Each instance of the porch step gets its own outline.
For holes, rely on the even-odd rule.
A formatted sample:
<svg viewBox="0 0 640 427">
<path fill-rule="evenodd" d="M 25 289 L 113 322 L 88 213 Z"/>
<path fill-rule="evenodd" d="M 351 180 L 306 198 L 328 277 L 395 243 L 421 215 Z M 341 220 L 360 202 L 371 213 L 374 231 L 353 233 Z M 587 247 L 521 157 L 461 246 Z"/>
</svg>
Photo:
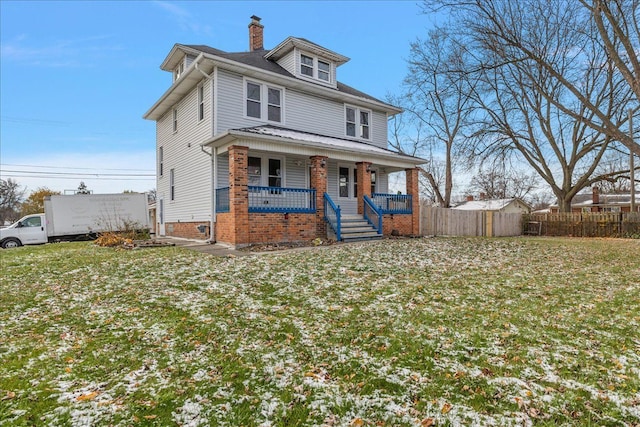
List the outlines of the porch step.
<svg viewBox="0 0 640 427">
<path fill-rule="evenodd" d="M 341 232 L 343 241 L 347 242 L 382 239 L 382 237 L 375 229 L 362 215 L 343 215 L 341 218 Z"/>
</svg>

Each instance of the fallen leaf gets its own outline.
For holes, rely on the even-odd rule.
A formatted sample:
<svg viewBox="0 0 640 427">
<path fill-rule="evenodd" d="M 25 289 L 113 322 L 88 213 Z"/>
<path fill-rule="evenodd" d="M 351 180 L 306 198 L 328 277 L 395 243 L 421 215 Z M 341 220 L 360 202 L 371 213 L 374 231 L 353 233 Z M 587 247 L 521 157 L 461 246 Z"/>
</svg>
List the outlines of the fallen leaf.
<svg viewBox="0 0 640 427">
<path fill-rule="evenodd" d="M 364 420 L 360 418 L 355 418 L 350 424 L 351 427 L 360 427 L 364 426 Z"/>
<path fill-rule="evenodd" d="M 442 408 L 441 411 L 442 414 L 446 414 L 451 411 L 452 407 L 452 405 L 448 403 L 445 403 Z"/>
<path fill-rule="evenodd" d="M 86 401 L 94 399 L 99 393 L 95 391 L 90 393 L 78 396 L 76 399 L 78 401 Z"/>
<path fill-rule="evenodd" d="M 421 421 L 421 426 L 424 427 L 430 427 L 434 425 L 435 424 L 435 420 L 432 418 L 426 418 Z"/>
</svg>

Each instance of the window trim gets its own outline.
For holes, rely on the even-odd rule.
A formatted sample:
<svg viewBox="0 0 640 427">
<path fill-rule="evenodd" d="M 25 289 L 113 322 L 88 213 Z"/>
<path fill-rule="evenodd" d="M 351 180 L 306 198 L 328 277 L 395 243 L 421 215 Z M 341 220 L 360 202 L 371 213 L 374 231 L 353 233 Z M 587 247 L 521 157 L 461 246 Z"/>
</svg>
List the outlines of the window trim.
<svg viewBox="0 0 640 427">
<path fill-rule="evenodd" d="M 169 183 L 170 201 L 175 201 L 175 169 L 173 168 L 168 172 L 170 172 L 169 179 Z"/>
<path fill-rule="evenodd" d="M 178 129 L 178 108 L 176 107 L 175 106 L 172 110 L 172 130 L 174 134 L 177 133 Z"/>
<path fill-rule="evenodd" d="M 243 115 L 245 119 L 270 123 L 274 123 L 282 125 L 285 124 L 285 88 L 280 86 L 271 84 L 254 79 L 245 78 L 243 80 Z M 248 95 L 248 84 L 250 83 L 260 87 L 260 99 L 259 103 L 260 107 L 260 117 L 248 116 L 247 105 L 247 101 L 258 102 L 255 100 L 249 100 Z M 269 89 L 280 91 L 280 121 L 269 120 L 269 106 L 275 106 L 275 104 L 270 104 L 269 99 Z"/>
<path fill-rule="evenodd" d="M 260 183 L 256 186 L 269 187 L 269 160 L 271 159 L 280 161 L 280 177 L 281 181 L 280 186 L 281 188 L 286 187 L 286 158 L 282 156 L 268 154 L 252 154 L 248 155 L 248 158 L 259 158 L 261 162 L 260 166 L 261 170 L 260 177 Z M 253 184 L 247 184 L 250 185 L 255 185 Z"/>
<path fill-rule="evenodd" d="M 176 81 L 183 75 L 186 68 L 186 55 L 185 55 L 176 66 L 174 69 L 174 82 Z"/>
<path fill-rule="evenodd" d="M 203 121 L 204 121 L 204 115 L 205 117 L 204 110 L 205 95 L 204 86 L 204 81 L 197 86 L 197 107 L 198 121 L 199 123 Z"/>
<path fill-rule="evenodd" d="M 373 118 L 372 110 L 357 107 L 349 104 L 344 104 L 344 133 L 345 137 L 368 141 L 372 141 L 372 116 Z M 363 136 L 362 135 L 362 124 L 360 118 L 362 113 L 368 113 L 368 122 L 366 126 L 368 129 L 368 138 Z M 354 123 L 355 127 L 355 136 L 347 134 L 347 123 Z M 347 122 L 347 112 L 348 108 L 354 110 L 354 118 L 355 122 Z"/>
<path fill-rule="evenodd" d="M 158 149 L 158 176 L 163 177 L 164 154 L 163 146 L 159 146 Z"/>
<path fill-rule="evenodd" d="M 335 67 L 334 62 L 327 59 L 303 50 L 297 50 L 297 65 L 298 63 L 296 74 L 301 78 L 333 86 L 335 85 L 334 71 Z M 312 59 L 312 66 L 303 63 L 303 56 Z M 328 71 L 320 70 L 319 62 L 321 62 L 328 65 Z M 302 72 L 303 67 L 307 68 L 311 68 L 311 76 Z M 320 77 L 320 72 L 327 73 L 327 80 Z"/>
</svg>

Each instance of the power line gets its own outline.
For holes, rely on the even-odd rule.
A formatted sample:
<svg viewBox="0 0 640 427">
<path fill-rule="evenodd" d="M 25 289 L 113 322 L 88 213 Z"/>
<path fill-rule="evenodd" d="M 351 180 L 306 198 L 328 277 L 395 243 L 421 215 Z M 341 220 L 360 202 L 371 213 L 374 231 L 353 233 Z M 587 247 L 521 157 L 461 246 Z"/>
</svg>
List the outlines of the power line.
<svg viewBox="0 0 640 427">
<path fill-rule="evenodd" d="M 84 170 L 96 170 L 96 168 L 82 167 L 53 166 L 41 165 L 10 164 L 2 163 L 0 167 L 7 167 L 5 166 L 14 167 L 23 167 L 49 169 L 61 169 Z M 100 170 L 111 171 L 129 171 L 152 172 L 156 171 L 149 169 L 132 169 L 110 168 L 100 168 Z"/>
<path fill-rule="evenodd" d="M 37 176 L 44 175 L 54 175 L 77 176 L 95 176 L 116 177 L 120 176 L 125 177 L 125 176 L 132 177 L 155 177 L 155 174 L 136 174 L 114 173 L 85 173 L 63 172 L 40 171 L 18 170 L 4 170 L 3 173 L 23 173 L 36 174 Z"/>
<path fill-rule="evenodd" d="M 10 178 L 36 178 L 59 179 L 79 179 L 113 181 L 155 181 L 155 177 L 140 178 L 136 178 L 130 177 L 129 178 L 123 177 L 122 178 L 109 176 L 108 177 L 100 176 L 84 175 L 72 176 L 74 177 L 66 176 L 61 176 L 39 175 L 16 174 L 12 174 L 8 176 L 3 174 L 3 176 Z"/>
</svg>

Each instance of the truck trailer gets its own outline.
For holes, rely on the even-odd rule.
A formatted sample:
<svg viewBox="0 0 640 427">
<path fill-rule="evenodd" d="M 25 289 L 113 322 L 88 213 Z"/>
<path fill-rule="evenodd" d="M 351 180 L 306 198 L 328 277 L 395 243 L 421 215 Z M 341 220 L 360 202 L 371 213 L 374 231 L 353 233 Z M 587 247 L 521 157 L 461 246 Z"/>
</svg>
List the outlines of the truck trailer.
<svg viewBox="0 0 640 427">
<path fill-rule="evenodd" d="M 78 240 L 84 238 L 94 238 L 101 232 L 115 232 L 127 230 L 149 230 L 149 224 L 147 202 L 147 195 L 143 193 L 124 193 L 120 194 L 100 194 L 52 195 L 44 198 L 44 213 L 28 215 L 8 227 L 0 229 L 0 246 L 5 249 L 24 245 L 71 240 Z"/>
</svg>

